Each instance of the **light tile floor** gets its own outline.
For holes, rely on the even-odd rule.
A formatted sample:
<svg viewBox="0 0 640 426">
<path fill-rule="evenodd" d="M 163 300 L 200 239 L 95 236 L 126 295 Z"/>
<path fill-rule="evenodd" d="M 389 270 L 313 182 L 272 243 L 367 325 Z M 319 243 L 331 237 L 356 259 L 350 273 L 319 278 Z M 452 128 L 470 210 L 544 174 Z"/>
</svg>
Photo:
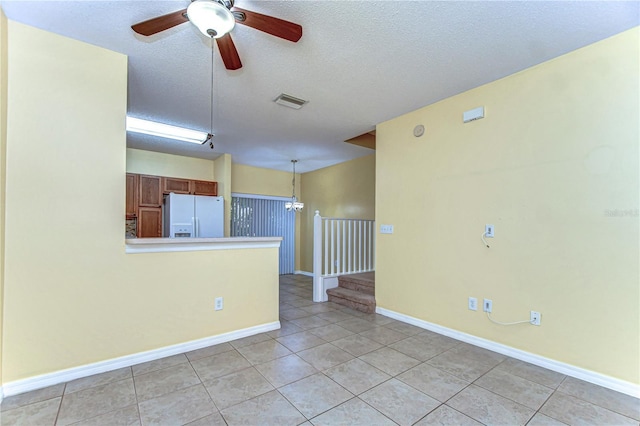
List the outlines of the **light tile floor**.
<svg viewBox="0 0 640 426">
<path fill-rule="evenodd" d="M 332 303 L 312 304 L 311 278 L 301 276 L 282 276 L 280 280 L 280 299 L 281 329 L 123 369 L 96 375 L 5 399 L 1 406 L 1 425 L 47 425 L 278 425 L 477 425 L 481 424 L 532 425 L 591 424 L 596 425 L 638 425 L 640 420 L 640 400 L 479 348 L 379 315 L 367 315 Z"/>
</svg>

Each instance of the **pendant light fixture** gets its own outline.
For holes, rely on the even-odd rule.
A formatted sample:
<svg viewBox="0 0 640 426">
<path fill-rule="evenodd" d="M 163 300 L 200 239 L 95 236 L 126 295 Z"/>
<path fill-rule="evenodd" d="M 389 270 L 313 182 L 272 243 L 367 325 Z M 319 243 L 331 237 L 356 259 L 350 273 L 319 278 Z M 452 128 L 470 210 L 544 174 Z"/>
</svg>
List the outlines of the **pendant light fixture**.
<svg viewBox="0 0 640 426">
<path fill-rule="evenodd" d="M 293 190 L 293 194 L 291 200 L 285 203 L 285 207 L 287 211 L 301 212 L 304 207 L 304 203 L 298 201 L 295 192 L 295 166 L 298 160 L 291 160 L 293 167 L 293 178 L 292 182 Z"/>
</svg>

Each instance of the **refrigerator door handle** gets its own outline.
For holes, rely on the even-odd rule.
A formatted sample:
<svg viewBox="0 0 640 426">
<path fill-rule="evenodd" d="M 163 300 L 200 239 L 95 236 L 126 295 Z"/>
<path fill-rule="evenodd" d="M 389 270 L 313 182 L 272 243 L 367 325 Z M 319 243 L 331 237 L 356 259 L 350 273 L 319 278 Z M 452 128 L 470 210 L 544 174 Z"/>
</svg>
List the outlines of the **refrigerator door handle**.
<svg viewBox="0 0 640 426">
<path fill-rule="evenodd" d="M 196 224 L 196 237 L 200 237 L 200 228 L 199 217 L 197 217 L 195 218 Z"/>
<path fill-rule="evenodd" d="M 192 237 L 196 237 L 197 236 L 196 219 L 197 218 L 193 217 L 191 218 L 193 234 Z"/>
</svg>

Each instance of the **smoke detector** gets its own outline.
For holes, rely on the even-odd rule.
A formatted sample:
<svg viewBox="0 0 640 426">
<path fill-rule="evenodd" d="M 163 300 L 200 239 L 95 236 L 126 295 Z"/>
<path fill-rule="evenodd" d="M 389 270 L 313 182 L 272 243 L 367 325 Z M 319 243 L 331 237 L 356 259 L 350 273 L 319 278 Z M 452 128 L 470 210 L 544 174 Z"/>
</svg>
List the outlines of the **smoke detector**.
<svg viewBox="0 0 640 426">
<path fill-rule="evenodd" d="M 282 93 L 273 101 L 280 105 L 295 109 L 300 109 L 303 105 L 307 103 L 308 101 L 286 94 Z"/>
</svg>

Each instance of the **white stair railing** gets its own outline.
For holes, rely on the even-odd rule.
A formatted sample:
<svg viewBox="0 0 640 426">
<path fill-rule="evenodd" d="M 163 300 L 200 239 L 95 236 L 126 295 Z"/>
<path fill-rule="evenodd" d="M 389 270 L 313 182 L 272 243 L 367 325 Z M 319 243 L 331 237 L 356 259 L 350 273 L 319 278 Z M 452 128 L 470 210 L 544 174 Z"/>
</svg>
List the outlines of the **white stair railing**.
<svg viewBox="0 0 640 426">
<path fill-rule="evenodd" d="M 313 285 L 314 291 L 313 298 L 314 302 L 327 301 L 326 289 L 337 286 L 337 277 L 340 275 L 375 271 L 375 243 L 376 229 L 374 220 L 331 218 L 320 216 L 320 212 L 316 210 L 314 218 L 313 263 Z"/>
</svg>

